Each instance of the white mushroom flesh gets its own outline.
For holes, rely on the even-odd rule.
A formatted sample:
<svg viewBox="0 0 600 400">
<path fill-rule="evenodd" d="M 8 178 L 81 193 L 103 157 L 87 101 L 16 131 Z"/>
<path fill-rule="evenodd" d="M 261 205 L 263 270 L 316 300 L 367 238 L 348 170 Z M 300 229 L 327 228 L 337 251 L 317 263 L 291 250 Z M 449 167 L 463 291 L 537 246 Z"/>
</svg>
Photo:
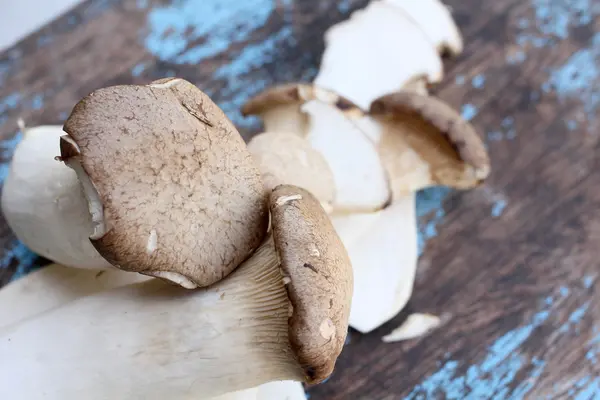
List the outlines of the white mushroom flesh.
<svg viewBox="0 0 600 400">
<path fill-rule="evenodd" d="M 306 400 L 306 395 L 302 383 L 295 381 L 275 381 L 261 385 L 258 389 L 258 393 L 257 400 Z"/>
<path fill-rule="evenodd" d="M 370 3 L 365 9 L 357 11 L 349 19 L 330 28 L 325 37 L 326 45 L 319 72 L 313 83 L 332 90 L 344 96 L 364 109 L 368 109 L 372 100 L 383 95 L 400 89 L 408 82 L 418 76 L 426 76 L 429 82 L 439 82 L 443 74 L 443 65 L 435 46 L 431 44 L 427 36 L 411 21 L 409 17 L 395 6 L 378 0 Z"/>
<path fill-rule="evenodd" d="M 427 314 L 420 314 L 411 314 L 402 325 L 394 330 L 389 334 L 383 337 L 383 341 L 387 343 L 402 341 L 422 337 L 438 327 L 441 323 L 441 319 L 435 315 Z"/>
<path fill-rule="evenodd" d="M 265 132 L 286 132 L 295 134 L 299 136 L 304 136 L 307 128 L 307 120 L 305 114 L 298 112 L 298 104 L 291 104 L 287 105 L 280 105 L 270 108 L 260 115 L 263 122 Z"/>
<path fill-rule="evenodd" d="M 327 162 L 334 178 L 336 198 L 333 211 L 360 212 L 373 211 L 381 208 L 389 201 L 390 195 L 387 176 L 384 170 L 375 146 L 340 110 L 328 104 L 318 101 L 309 101 L 303 105 L 302 111 L 309 115 L 309 126 L 307 138 L 312 147 L 321 153 Z"/>
<path fill-rule="evenodd" d="M 288 318 L 290 305 L 271 240 L 257 250 L 256 254 L 227 279 L 214 286 L 191 293 L 155 280 L 127 286 L 84 297 L 58 308 L 0 330 L 0 359 L 12 361 L 0 369 L 5 384 L 0 385 L 0 398 L 20 398 L 35 399 L 40 397 L 40 387 L 44 388 L 45 398 L 75 399 L 138 398 L 151 399 L 182 398 L 200 393 L 208 398 L 234 391 L 252 388 L 266 382 L 277 380 L 304 380 L 303 372 L 296 361 L 288 341 Z M 106 377 L 101 371 L 110 371 L 110 385 L 106 385 Z"/>
<path fill-rule="evenodd" d="M 76 175 L 74 171 L 55 159 L 60 154 L 59 139 L 64 133 L 61 126 L 42 126 L 26 129 L 23 140 L 17 146 L 12 160 L 9 173 L 4 183 L 2 195 L 2 208 L 8 224 L 19 240 L 33 251 L 55 262 L 72 267 L 100 269 L 113 267 L 101 257 L 89 241 L 89 236 L 93 233 L 94 229 L 88 208 L 88 204 Z"/>
<path fill-rule="evenodd" d="M 350 326 L 363 333 L 368 333 L 394 317 L 407 303 L 412 293 L 413 285 L 417 262 L 417 238 L 415 196 L 411 195 L 402 198 L 383 210 L 375 213 L 336 215 L 332 217 L 333 224 L 347 250 L 353 266 L 355 285 L 350 316 Z"/>
<path fill-rule="evenodd" d="M 440 51 L 447 49 L 456 54 L 462 52 L 463 46 L 463 42 L 462 37 L 453 19 L 449 8 L 439 0 L 383 0 L 384 2 L 394 6 L 406 13 L 414 24 L 423 31 L 433 45 Z"/>
</svg>

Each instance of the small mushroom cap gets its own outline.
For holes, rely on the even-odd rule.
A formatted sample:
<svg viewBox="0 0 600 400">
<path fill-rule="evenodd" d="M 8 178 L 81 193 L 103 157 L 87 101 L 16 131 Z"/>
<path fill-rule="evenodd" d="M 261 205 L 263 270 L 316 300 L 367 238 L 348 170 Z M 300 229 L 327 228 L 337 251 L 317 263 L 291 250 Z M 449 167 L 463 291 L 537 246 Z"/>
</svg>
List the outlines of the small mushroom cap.
<svg viewBox="0 0 600 400">
<path fill-rule="evenodd" d="M 399 135 L 430 165 L 431 180 L 435 183 L 461 189 L 475 187 L 488 177 L 490 170 L 490 160 L 484 144 L 470 123 L 464 120 L 459 113 L 440 100 L 433 97 L 413 92 L 401 91 L 378 98 L 371 104 L 369 115 L 386 124 L 388 128 L 395 131 L 387 135 L 391 140 Z M 381 149 L 386 146 L 382 138 Z"/>
<path fill-rule="evenodd" d="M 212 100 L 192 84 L 182 79 L 168 78 L 147 85 L 115 86 L 97 90 L 80 101 L 74 108 L 63 128 L 77 145 L 80 155 L 72 151 L 72 146 L 64 146 L 62 158 L 77 157 L 94 186 L 104 208 L 106 234 L 92 241 L 100 254 L 117 267 L 150 275 L 181 276 L 199 286 L 207 286 L 227 276 L 258 247 L 266 234 L 268 223 L 268 206 L 260 175 L 241 137 L 231 122 Z"/>
<path fill-rule="evenodd" d="M 307 140 L 295 134 L 278 132 L 265 132 L 253 137 L 248 144 L 248 149 L 254 158 L 262 174 L 263 182 L 267 191 L 270 192 L 277 186 L 284 184 L 299 186 L 311 192 L 323 204 L 331 207 L 335 198 L 335 184 L 333 175 L 327 162 L 321 154 L 311 146 Z"/>
<path fill-rule="evenodd" d="M 329 90 L 312 84 L 296 83 L 290 83 L 272 87 L 260 93 L 249 100 L 242 108 L 242 113 L 244 116 L 253 115 L 260 115 L 274 108 L 282 106 L 295 105 L 299 106 L 309 101 L 316 100 L 335 106 L 341 110 L 345 110 L 358 107 L 353 102 L 334 92 Z"/>
<path fill-rule="evenodd" d="M 351 264 L 347 252 L 328 217 L 316 198 L 306 190 L 290 185 L 280 185 L 273 190 L 270 197 L 273 236 L 289 298 L 293 309 L 289 322 L 289 334 L 290 342 L 300 365 L 305 372 L 307 383 L 319 383 L 329 376 L 342 349 L 346 338 L 353 288 L 353 276 Z"/>
</svg>

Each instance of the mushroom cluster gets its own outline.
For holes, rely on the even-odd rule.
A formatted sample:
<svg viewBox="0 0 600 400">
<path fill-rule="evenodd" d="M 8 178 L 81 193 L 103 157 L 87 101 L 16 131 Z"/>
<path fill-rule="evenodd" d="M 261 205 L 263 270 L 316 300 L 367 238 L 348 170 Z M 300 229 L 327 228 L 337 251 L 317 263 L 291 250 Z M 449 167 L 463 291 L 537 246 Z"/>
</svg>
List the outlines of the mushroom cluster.
<svg viewBox="0 0 600 400">
<path fill-rule="evenodd" d="M 301 383 L 315 384 L 328 378 L 344 345 L 348 326 L 367 334 L 399 314 L 411 297 L 418 259 L 415 198 L 420 189 L 441 185 L 461 190 L 474 188 L 487 178 L 491 167 L 485 147 L 475 130 L 457 111 L 427 91 L 443 77 L 442 57 L 460 54 L 463 41 L 448 9 L 437 0 L 375 0 L 326 32 L 326 49 L 314 83 L 289 83 L 269 88 L 245 103 L 242 114 L 260 116 L 265 129 L 246 145 L 231 122 L 213 101 L 191 83 L 175 77 L 144 84 L 102 88 L 81 99 L 63 126 L 46 126 L 24 129 L 24 138 L 17 147 L 2 194 L 2 210 L 15 235 L 31 249 L 55 263 L 0 290 L 0 304 L 19 304 L 0 308 L 0 359 L 12 360 L 1 372 L 9 384 L 0 386 L 0 398 L 187 398 L 191 395 L 218 400 L 300 399 L 305 395 Z M 437 316 L 413 313 L 402 326 L 383 339 L 387 342 L 418 337 L 440 324 Z"/>
<path fill-rule="evenodd" d="M 293 185 L 278 185 L 265 191 L 261 176 L 239 133 L 218 107 L 200 90 L 183 79 L 169 79 L 142 86 L 116 86 L 97 90 L 78 102 L 61 132 L 49 126 L 28 130 L 16 151 L 2 199 L 4 214 L 19 237 L 28 245 L 54 261 L 76 267 L 105 268 L 99 272 L 84 269 L 72 273 L 58 264 L 7 287 L 0 292 L 0 302 L 19 301 L 20 306 L 5 313 L 0 331 L 0 358 L 12 361 L 1 373 L 11 383 L 0 386 L 0 397 L 49 398 L 186 398 L 199 391 L 205 399 L 238 391 L 247 398 L 266 383 L 281 381 L 319 383 L 329 377 L 345 342 L 353 287 L 353 274 L 347 252 L 319 201 L 309 191 Z M 41 179 L 48 165 L 55 180 L 47 183 Z M 48 220 L 60 229 L 53 232 Z M 84 248 L 85 237 L 92 244 Z M 287 389 L 297 391 L 297 383 Z"/>
</svg>

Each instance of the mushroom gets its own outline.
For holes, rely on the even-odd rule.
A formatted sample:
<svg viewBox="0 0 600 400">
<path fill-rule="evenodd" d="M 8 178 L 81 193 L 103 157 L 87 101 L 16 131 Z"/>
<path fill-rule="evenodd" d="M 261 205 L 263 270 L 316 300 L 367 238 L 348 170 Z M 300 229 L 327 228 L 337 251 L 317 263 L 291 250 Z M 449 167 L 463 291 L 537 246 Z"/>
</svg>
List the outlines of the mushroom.
<svg viewBox="0 0 600 400">
<path fill-rule="evenodd" d="M 439 53 L 446 56 L 456 56 L 462 52 L 463 48 L 463 42 L 462 37 L 453 19 L 449 8 L 439 0 L 421 0 L 417 1 L 397 0 L 384 0 L 384 2 L 396 7 L 404 12 L 418 28 L 422 30 L 429 40 L 432 45 L 436 47 Z"/>
<path fill-rule="evenodd" d="M 132 397 L 149 399 L 182 398 L 194 394 L 212 397 L 278 380 L 294 380 L 312 384 L 321 382 L 330 375 L 345 342 L 353 282 L 350 262 L 343 246 L 318 201 L 309 192 L 293 186 L 283 185 L 274 189 L 269 198 L 271 212 L 272 232 L 251 257 L 226 278 L 211 286 L 191 292 L 155 279 L 79 298 L 63 306 L 0 330 L 0 358 L 14 360 L 0 371 L 6 382 L 0 386 L 0 398 L 37 398 L 42 387 L 45 397 L 63 399 Z M 78 329 L 64 329 L 74 325 Z"/>
<path fill-rule="evenodd" d="M 328 104 L 354 125 L 376 150 L 378 160 L 383 167 L 391 198 L 391 204 L 373 212 L 337 212 L 335 206 L 330 217 L 352 260 L 356 283 L 350 317 L 350 326 L 366 334 L 391 319 L 406 305 L 412 294 L 418 255 L 417 243 L 416 194 L 419 190 L 433 186 L 442 185 L 458 189 L 468 189 L 476 186 L 489 175 L 489 159 L 482 141 L 469 123 L 463 120 L 458 112 L 434 97 L 412 91 L 403 91 L 384 96 L 374 101 L 368 113 L 346 101 L 337 101 L 335 95 L 328 92 Z M 264 107 L 255 107 L 262 102 L 253 99 L 243 110 L 251 110 L 269 118 L 269 114 L 264 114 Z M 272 88 L 257 96 L 258 100 L 267 98 L 270 93 L 284 93 L 284 88 L 291 89 L 294 85 Z M 282 169 L 285 160 L 273 160 L 272 170 Z M 301 85 L 304 93 L 318 93 L 321 89 L 306 89 L 306 85 Z M 345 153 L 351 158 L 359 158 L 350 147 Z M 368 187 L 356 187 L 358 191 L 368 191 Z M 308 98 L 308 96 L 289 96 L 286 98 Z M 340 129 L 337 133 L 341 136 L 347 132 Z M 346 170 L 347 181 L 353 177 Z M 332 153 L 324 150 L 324 155 Z M 325 156 L 327 163 L 331 159 Z"/>
<path fill-rule="evenodd" d="M 438 327 L 441 323 L 441 319 L 439 317 L 429 314 L 420 314 L 416 313 L 410 315 L 402 325 L 394 330 L 389 334 L 383 337 L 383 341 L 387 343 L 413 339 L 415 338 L 422 337 Z"/>
<path fill-rule="evenodd" d="M 69 134 L 61 138 L 61 159 L 76 172 L 88 203 L 94 229 L 90 239 L 100 254 L 116 267 L 169 280 L 187 288 L 203 287 L 215 283 L 230 273 L 256 249 L 266 234 L 268 221 L 266 198 L 260 175 L 240 135 L 226 116 L 203 92 L 187 81 L 169 77 L 144 86 L 115 86 L 97 90 L 80 101 L 74 108 L 63 129 Z"/>
<path fill-rule="evenodd" d="M 34 252 L 55 262 L 72 267 L 98 269 L 113 268 L 94 248 L 88 238 L 93 231 L 91 217 L 76 175 L 71 169 L 53 159 L 60 153 L 59 144 L 60 137 L 65 134 L 60 126 L 40 126 L 32 128 L 23 128 L 23 137 L 16 147 L 3 187 L 1 200 L 2 210 L 8 224 L 18 239 Z"/>
<path fill-rule="evenodd" d="M 369 212 L 383 208 L 389 200 L 390 196 L 386 174 L 380 161 L 376 149 L 368 139 L 343 113 L 346 108 L 355 107 L 352 103 L 337 94 L 314 85 L 295 83 L 268 89 L 248 101 L 241 110 L 244 115 L 257 115 L 263 118 L 265 132 L 279 132 L 286 128 L 302 138 L 328 162 L 335 186 L 335 200 L 331 212 Z M 295 130 L 284 122 L 288 119 L 297 123 Z"/>
<path fill-rule="evenodd" d="M 0 330 L 11 325 L 33 318 L 48 311 L 65 305 L 79 298 L 114 288 L 148 280 L 153 278 L 139 274 L 134 274 L 119 270 L 115 268 L 103 271 L 94 271 L 87 269 L 71 268 L 56 264 L 52 264 L 30 273 L 0 289 Z M 283 399 L 296 400 L 305 399 L 303 386 L 300 382 L 292 381 L 273 381 L 257 387 L 223 395 L 210 400 L 279 400 Z"/>
<path fill-rule="evenodd" d="M 443 74 L 443 65 L 436 48 L 428 36 L 429 30 L 423 31 L 420 26 L 433 21 L 414 21 L 412 15 L 388 0 L 373 0 L 366 8 L 354 12 L 349 19 L 333 26 L 325 34 L 325 51 L 323 55 L 319 72 L 314 80 L 315 84 L 341 94 L 362 108 L 368 108 L 372 100 L 383 95 L 400 89 L 416 77 L 426 77 L 427 82 L 434 83 L 441 81 Z M 418 6 L 406 6 L 408 10 L 418 9 Z M 406 1 L 410 3 L 421 1 Z"/>
<path fill-rule="evenodd" d="M 292 133 L 266 132 L 255 136 L 251 139 L 247 146 L 255 161 L 261 173 L 263 182 L 268 193 L 275 187 L 281 184 L 288 184 L 301 187 L 309 191 L 319 200 L 326 211 L 332 210 L 335 198 L 334 178 L 327 162 L 321 154 L 317 151 L 304 138 Z"/>
</svg>

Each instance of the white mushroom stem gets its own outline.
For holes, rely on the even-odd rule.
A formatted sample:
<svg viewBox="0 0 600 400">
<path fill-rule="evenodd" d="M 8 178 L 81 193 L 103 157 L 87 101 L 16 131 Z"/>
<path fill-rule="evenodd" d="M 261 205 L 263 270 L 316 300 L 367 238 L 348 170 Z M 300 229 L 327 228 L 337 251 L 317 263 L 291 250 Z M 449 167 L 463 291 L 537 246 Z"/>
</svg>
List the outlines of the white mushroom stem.
<svg viewBox="0 0 600 400">
<path fill-rule="evenodd" d="M 98 271 L 65 267 L 57 264 L 52 264 L 30 274 L 6 286 L 0 290 L 0 330 L 14 324 L 31 319 L 50 310 L 63 306 L 79 298 L 115 288 L 152 279 L 140 274 L 134 274 L 115 269 Z M 305 399 L 303 385 L 298 381 L 274 381 L 257 387 L 223 395 L 210 400 L 278 400 L 283 399 L 296 400 Z"/>
<path fill-rule="evenodd" d="M 350 317 L 350 326 L 363 333 L 368 333 L 388 321 L 404 308 L 412 293 L 417 261 L 417 240 L 415 194 L 400 199 L 385 209 L 375 213 L 354 214 L 341 216 L 333 216 L 332 221 L 347 250 L 352 263 L 355 280 L 355 285 Z"/>
<path fill-rule="evenodd" d="M 409 16 L 396 6 L 380 0 L 374 0 L 366 8 L 353 13 L 350 19 L 334 26 L 328 30 L 325 37 L 326 49 L 322 59 L 320 70 L 314 83 L 322 87 L 328 88 L 346 97 L 362 108 L 368 109 L 371 101 L 380 96 L 400 89 L 415 77 L 424 76 L 432 83 L 440 81 L 443 75 L 443 65 L 436 48 Z"/>
<path fill-rule="evenodd" d="M 228 392 L 251 388 L 273 380 L 304 380 L 303 373 L 296 361 L 288 341 L 288 319 L 290 306 L 272 241 L 267 241 L 256 254 L 227 279 L 211 287 L 190 293 L 155 280 L 127 286 L 88 296 L 33 318 L 0 330 L 0 359 L 13 361 L 0 370 L 5 382 L 0 388 L 0 398 L 67 399 L 143 398 L 147 399 L 184 398 L 193 394 L 214 397 Z M 70 326 L 78 329 L 64 329 Z"/>
<path fill-rule="evenodd" d="M 64 133 L 60 126 L 41 126 L 25 129 L 23 140 L 17 145 L 2 192 L 2 210 L 10 227 L 22 242 L 33 251 L 53 261 L 70 267 L 100 269 L 113 267 L 99 255 L 88 239 L 93 230 L 93 225 L 88 209 L 88 204 L 74 171 L 55 159 L 60 154 L 59 139 Z"/>
</svg>

